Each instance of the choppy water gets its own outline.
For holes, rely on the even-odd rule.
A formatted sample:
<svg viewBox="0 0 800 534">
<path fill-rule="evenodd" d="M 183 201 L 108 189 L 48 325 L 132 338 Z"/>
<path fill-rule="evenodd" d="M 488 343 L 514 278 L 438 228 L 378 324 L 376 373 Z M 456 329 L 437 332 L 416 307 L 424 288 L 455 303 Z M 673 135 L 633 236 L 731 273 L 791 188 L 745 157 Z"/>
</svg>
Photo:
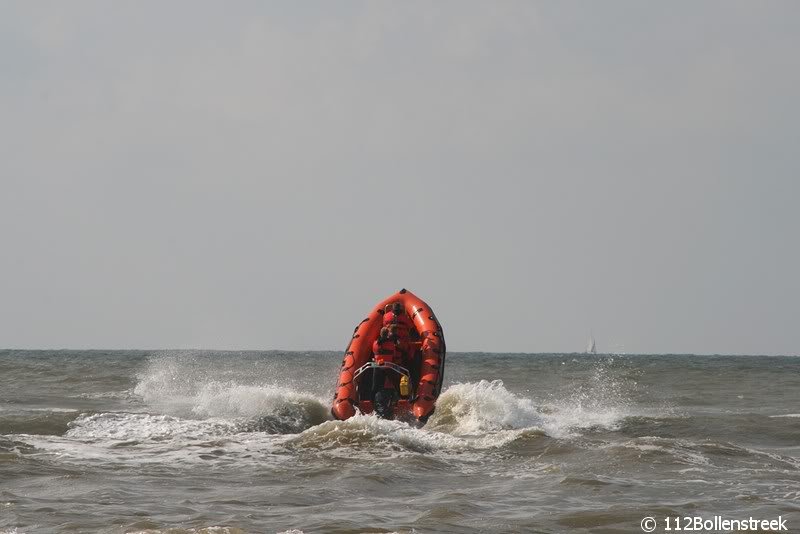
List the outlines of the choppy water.
<svg viewBox="0 0 800 534">
<path fill-rule="evenodd" d="M 412 532 L 639 532 L 643 516 L 706 516 L 786 518 L 791 531 L 800 529 L 800 357 L 628 356 L 449 354 L 444 392 L 428 425 L 419 431 L 401 423 L 360 416 L 344 422 L 331 421 L 328 412 L 341 354 L 324 352 L 146 352 L 0 351 L 0 532 L 30 533 L 45 532 Z"/>
</svg>

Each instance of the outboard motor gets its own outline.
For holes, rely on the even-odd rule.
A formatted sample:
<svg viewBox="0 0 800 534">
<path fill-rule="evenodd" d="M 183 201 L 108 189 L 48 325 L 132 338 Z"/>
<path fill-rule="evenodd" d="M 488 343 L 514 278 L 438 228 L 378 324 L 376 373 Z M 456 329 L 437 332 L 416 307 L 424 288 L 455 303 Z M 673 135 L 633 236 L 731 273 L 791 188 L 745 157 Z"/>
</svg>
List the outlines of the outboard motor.
<svg viewBox="0 0 800 534">
<path fill-rule="evenodd" d="M 374 397 L 373 404 L 374 410 L 379 418 L 391 420 L 394 416 L 394 408 L 396 393 L 390 389 L 384 389 L 377 392 Z"/>
</svg>

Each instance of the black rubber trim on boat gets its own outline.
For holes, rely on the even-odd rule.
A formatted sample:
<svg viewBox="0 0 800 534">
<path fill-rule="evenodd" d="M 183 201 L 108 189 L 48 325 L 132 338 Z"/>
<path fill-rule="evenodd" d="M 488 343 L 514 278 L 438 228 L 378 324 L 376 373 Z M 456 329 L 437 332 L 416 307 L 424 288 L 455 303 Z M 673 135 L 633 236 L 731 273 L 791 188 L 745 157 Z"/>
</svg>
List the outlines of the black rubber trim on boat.
<svg viewBox="0 0 800 534">
<path fill-rule="evenodd" d="M 403 288 L 399 291 L 400 294 L 404 294 L 408 291 L 404 288 Z"/>
</svg>

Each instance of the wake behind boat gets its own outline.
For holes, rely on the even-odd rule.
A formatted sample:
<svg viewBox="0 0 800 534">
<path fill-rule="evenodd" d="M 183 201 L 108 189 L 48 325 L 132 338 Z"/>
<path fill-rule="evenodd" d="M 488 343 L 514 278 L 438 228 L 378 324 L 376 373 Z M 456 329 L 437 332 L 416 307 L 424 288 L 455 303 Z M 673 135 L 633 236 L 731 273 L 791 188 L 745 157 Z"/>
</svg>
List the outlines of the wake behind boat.
<svg viewBox="0 0 800 534">
<path fill-rule="evenodd" d="M 381 418 L 407 420 L 421 426 L 425 424 L 434 411 L 442 385 L 446 352 L 446 347 L 442 328 L 430 307 L 409 291 L 404 289 L 380 302 L 368 317 L 357 325 L 344 356 L 331 411 L 335 419 L 344 420 L 358 413 L 366 414 L 374 412 Z"/>
</svg>

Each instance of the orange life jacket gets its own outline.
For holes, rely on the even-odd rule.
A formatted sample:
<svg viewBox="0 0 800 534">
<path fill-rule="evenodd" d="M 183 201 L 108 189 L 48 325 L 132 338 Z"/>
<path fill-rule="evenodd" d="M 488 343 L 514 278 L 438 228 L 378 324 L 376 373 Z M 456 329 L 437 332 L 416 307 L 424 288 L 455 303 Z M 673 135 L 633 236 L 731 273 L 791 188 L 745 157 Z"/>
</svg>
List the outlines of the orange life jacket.
<svg viewBox="0 0 800 534">
<path fill-rule="evenodd" d="M 409 337 L 410 330 L 413 326 L 410 320 L 406 314 L 402 312 L 399 314 L 389 311 L 383 315 L 383 326 L 386 327 L 395 325 L 398 337 L 401 341 L 405 341 Z"/>
<path fill-rule="evenodd" d="M 379 363 L 388 362 L 395 363 L 398 358 L 396 341 L 390 340 L 386 340 L 382 342 L 380 340 L 376 340 L 373 344 L 373 352 L 375 360 Z"/>
</svg>

